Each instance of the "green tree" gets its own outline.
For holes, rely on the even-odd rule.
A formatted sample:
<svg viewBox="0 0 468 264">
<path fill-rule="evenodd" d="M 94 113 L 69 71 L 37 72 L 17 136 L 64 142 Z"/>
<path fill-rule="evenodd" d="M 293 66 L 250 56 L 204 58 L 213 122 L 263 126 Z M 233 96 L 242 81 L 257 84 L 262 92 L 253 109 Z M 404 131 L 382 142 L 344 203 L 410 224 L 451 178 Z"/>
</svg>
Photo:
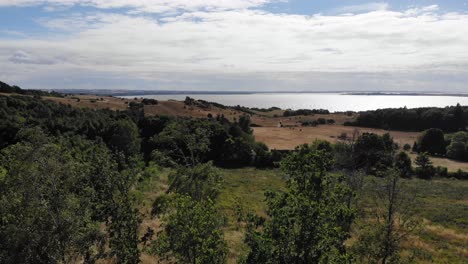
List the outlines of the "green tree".
<svg viewBox="0 0 468 264">
<path fill-rule="evenodd" d="M 356 169 L 364 169 L 367 173 L 375 175 L 380 171 L 383 171 L 387 169 L 392 166 L 395 153 L 397 147 L 393 140 L 388 133 L 381 136 L 371 133 L 364 133 L 357 139 L 354 145 L 353 154 Z"/>
<path fill-rule="evenodd" d="M 250 252 L 246 258 L 246 263 L 335 263 L 346 262 L 349 257 L 346 253 L 344 242 L 349 236 L 349 229 L 354 217 L 353 210 L 348 207 L 347 201 L 350 191 L 345 182 L 343 177 L 327 173 L 326 169 L 331 165 L 330 155 L 324 150 L 319 150 L 313 147 L 305 145 L 299 148 L 292 154 L 283 160 L 281 166 L 288 177 L 287 192 L 267 192 L 268 218 L 262 229 L 256 228 L 256 225 L 250 225 L 245 239 L 250 248 Z"/>
<path fill-rule="evenodd" d="M 140 142 L 138 128 L 135 123 L 130 120 L 125 119 L 121 119 L 114 122 L 110 127 L 107 133 L 108 143 L 109 147 L 113 150 L 117 152 L 123 153 L 127 158 L 138 154 L 140 149 Z"/>
<path fill-rule="evenodd" d="M 93 221 L 94 212 L 89 206 L 90 200 L 84 193 L 91 194 L 95 192 L 89 189 L 85 190 L 76 189 L 87 178 L 87 166 L 76 161 L 69 151 L 59 145 L 51 143 L 44 144 L 20 143 L 2 150 L 0 167 L 4 167 L 5 175 L 0 182 L 0 256 L 0 262 L 5 263 L 56 263 L 67 262 L 76 257 L 83 256 L 90 256 L 91 248 L 102 249 L 100 240 L 103 236 L 96 221 Z"/>
<path fill-rule="evenodd" d="M 138 233 L 138 229 L 140 222 L 137 210 L 133 207 L 131 198 L 127 196 L 119 196 L 111 212 L 109 220 L 107 224 L 109 228 L 109 237 L 110 235 L 109 243 L 111 250 L 111 255 L 116 256 L 117 263 L 122 264 L 132 264 L 139 263 L 140 253 L 138 247 L 139 240 Z"/>
<path fill-rule="evenodd" d="M 466 128 L 466 123 L 464 119 L 464 111 L 460 104 L 458 103 L 455 108 L 454 111 L 454 115 L 453 113 L 455 128 L 458 130 L 462 130 L 463 132 Z"/>
<path fill-rule="evenodd" d="M 447 157 L 453 159 L 457 160 L 464 161 L 468 160 L 468 133 L 466 132 L 457 132 L 450 137 L 450 143 L 448 147 L 447 148 Z"/>
<path fill-rule="evenodd" d="M 195 200 L 199 201 L 203 199 L 214 199 L 217 195 L 220 189 L 220 185 L 222 181 L 221 173 L 210 162 L 208 163 L 198 164 L 193 167 L 184 167 L 180 166 L 177 171 L 169 175 L 169 187 L 168 191 L 191 196 Z"/>
<path fill-rule="evenodd" d="M 203 162 L 210 150 L 210 138 L 213 131 L 208 129 L 201 121 L 185 120 L 176 120 L 168 124 L 160 134 L 153 137 L 153 140 L 159 148 L 164 149 L 167 155 L 173 158 L 178 163 L 185 166 L 194 166 L 200 162 Z"/>
<path fill-rule="evenodd" d="M 179 196 L 172 200 L 171 205 L 167 207 L 167 212 L 162 215 L 164 229 L 153 244 L 151 252 L 165 258 L 175 260 L 181 263 L 192 263 L 196 264 L 213 263 L 224 263 L 227 255 L 227 245 L 223 238 L 223 233 L 221 229 L 222 223 L 222 219 L 218 214 L 213 202 L 210 199 L 199 202 L 194 200 L 189 196 Z"/>
<path fill-rule="evenodd" d="M 413 169 L 412 168 L 412 163 L 411 159 L 407 153 L 405 152 L 401 152 L 396 156 L 395 161 L 395 166 L 398 171 L 399 172 L 401 177 L 406 178 L 410 178 L 412 174 Z"/>
<path fill-rule="evenodd" d="M 421 152 L 417 157 L 415 161 L 415 163 L 418 167 L 416 171 L 419 177 L 425 179 L 429 179 L 433 177 L 435 173 L 435 169 L 434 168 L 427 152 Z"/>
<path fill-rule="evenodd" d="M 444 155 L 446 152 L 446 144 L 444 134 L 442 130 L 433 128 L 428 130 L 422 133 L 422 134 L 418 139 L 418 151 L 421 152 L 427 152 L 432 155 Z"/>
<path fill-rule="evenodd" d="M 239 117 L 239 121 L 238 122 L 239 126 L 242 130 L 244 132 L 248 134 L 252 134 L 253 132 L 253 131 L 250 126 L 251 126 L 251 122 L 250 115 L 248 115 L 244 114 Z"/>
</svg>

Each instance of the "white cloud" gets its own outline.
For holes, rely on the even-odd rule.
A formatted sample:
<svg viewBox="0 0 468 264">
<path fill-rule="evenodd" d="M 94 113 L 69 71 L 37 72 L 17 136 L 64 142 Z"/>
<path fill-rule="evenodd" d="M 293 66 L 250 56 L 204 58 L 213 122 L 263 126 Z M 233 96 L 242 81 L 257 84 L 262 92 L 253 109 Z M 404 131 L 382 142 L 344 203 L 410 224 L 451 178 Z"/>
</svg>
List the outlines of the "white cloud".
<svg viewBox="0 0 468 264">
<path fill-rule="evenodd" d="M 46 9 L 50 11 L 54 10 L 56 6 L 72 6 L 77 5 L 86 6 L 90 6 L 103 9 L 116 8 L 131 8 L 133 13 L 138 12 L 158 13 L 171 12 L 178 10 L 187 10 L 191 11 L 200 10 L 221 10 L 242 9 L 258 7 L 271 2 L 277 2 L 285 0 L 134 0 L 130 1 L 122 0 L 0 0 L 0 6 L 23 6 L 46 5 Z"/>
<path fill-rule="evenodd" d="M 376 11 L 388 10 L 391 6 L 387 3 L 383 2 L 372 2 L 370 3 L 363 4 L 357 5 L 352 5 L 340 7 L 333 10 L 334 13 L 360 13 Z"/>
<path fill-rule="evenodd" d="M 166 84 L 180 84 L 180 78 L 191 78 L 205 84 L 211 77 L 210 82 L 218 84 L 217 77 L 236 83 L 242 83 L 237 78 L 256 75 L 263 82 L 253 82 L 265 85 L 280 82 L 282 78 L 305 88 L 314 80 L 309 76 L 332 76 L 336 79 L 341 75 L 369 73 L 377 76 L 388 74 L 396 76 L 407 74 L 412 78 L 418 74 L 428 77 L 433 73 L 467 76 L 468 69 L 468 15 L 459 13 L 436 13 L 434 7 L 420 9 L 416 12 L 409 10 L 400 12 L 384 10 L 352 15 L 340 16 L 274 14 L 258 10 L 197 11 L 184 13 L 158 20 L 150 16 L 101 13 L 76 14 L 68 17 L 39 20 L 43 26 L 66 31 L 58 35 L 30 38 L 0 40 L 0 77 L 5 76 L 13 80 L 23 80 L 31 76 L 53 76 L 59 72 L 95 72 Z M 423 81 L 404 82 L 422 86 Z M 322 75 L 325 71 L 331 75 Z"/>
</svg>

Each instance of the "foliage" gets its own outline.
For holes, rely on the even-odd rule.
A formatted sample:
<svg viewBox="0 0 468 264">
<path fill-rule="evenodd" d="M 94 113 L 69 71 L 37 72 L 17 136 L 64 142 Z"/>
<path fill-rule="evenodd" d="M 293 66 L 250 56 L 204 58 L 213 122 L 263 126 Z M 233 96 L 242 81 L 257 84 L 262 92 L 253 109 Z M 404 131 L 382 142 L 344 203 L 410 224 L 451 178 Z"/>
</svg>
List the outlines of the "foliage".
<svg viewBox="0 0 468 264">
<path fill-rule="evenodd" d="M 306 115 L 323 114 L 329 114 L 331 113 L 327 110 L 321 109 L 301 109 L 297 110 L 288 110 L 284 111 L 283 116 L 285 117 L 302 115 L 308 116 Z"/>
<path fill-rule="evenodd" d="M 430 107 L 411 109 L 404 108 L 392 109 L 382 109 L 371 111 L 361 112 L 355 122 L 348 122 L 347 125 L 378 128 L 405 131 L 421 131 L 433 128 L 437 128 L 447 132 L 454 132 L 464 130 L 468 122 L 468 107 L 462 107 L 459 105 L 453 107 L 439 108 L 428 108 Z"/>
<path fill-rule="evenodd" d="M 185 121 L 181 119 L 176 122 L 171 122 L 157 135 L 152 138 L 156 146 L 165 150 L 168 156 L 172 158 L 178 163 L 187 166 L 193 166 L 199 162 L 202 162 L 204 158 L 210 150 L 210 136 L 213 131 L 208 129 L 204 123 L 189 120 Z"/>
<path fill-rule="evenodd" d="M 239 117 L 239 121 L 238 122 L 239 126 L 242 130 L 244 132 L 248 134 L 252 134 L 253 132 L 253 130 L 249 127 L 251 126 L 251 122 L 250 115 L 248 115 L 244 114 Z"/>
<path fill-rule="evenodd" d="M 198 164 L 192 167 L 180 167 L 173 173 L 169 175 L 169 187 L 168 191 L 190 196 L 193 199 L 199 201 L 205 199 L 215 199 L 219 191 L 222 180 L 222 177 L 219 171 L 210 163 Z"/>
<path fill-rule="evenodd" d="M 227 246 L 223 239 L 223 234 L 221 230 L 221 220 L 212 201 L 210 199 L 202 201 L 196 201 L 188 196 L 179 196 L 173 200 L 166 213 L 162 217 L 164 224 L 164 229 L 153 244 L 152 248 L 152 252 L 168 259 L 174 259 L 179 262 L 186 263 L 224 263 L 227 255 Z"/>
<path fill-rule="evenodd" d="M 421 152 L 427 152 L 432 155 L 444 155 L 446 151 L 446 144 L 444 134 L 442 130 L 438 129 L 431 129 L 424 131 L 420 137 L 418 139 L 418 151 Z"/>
<path fill-rule="evenodd" d="M 420 225 L 420 221 L 415 215 L 415 211 L 414 198 L 404 184 L 403 184 L 397 171 L 387 171 L 383 182 L 372 181 L 366 188 L 370 193 L 372 197 L 371 201 L 375 203 L 367 213 L 370 219 L 367 222 L 358 224 L 359 233 L 358 240 L 353 247 L 353 252 L 356 256 L 359 263 L 401 263 L 402 261 L 400 254 L 402 242 L 406 240 Z"/>
<path fill-rule="evenodd" d="M 395 153 L 397 147 L 393 140 L 388 133 L 381 136 L 371 133 L 364 133 L 357 139 L 354 145 L 353 154 L 355 166 L 356 169 L 364 169 L 367 173 L 375 175 L 380 171 L 382 171 L 392 166 Z"/>
<path fill-rule="evenodd" d="M 331 155 L 324 150 L 320 150 L 316 147 L 304 145 L 282 161 L 282 168 L 288 176 L 287 192 L 267 192 L 267 200 L 269 220 L 266 221 L 263 228 L 259 230 L 253 223 L 249 228 L 246 238 L 246 242 L 251 250 L 244 262 L 249 263 L 334 263 L 345 262 L 348 258 L 344 246 L 344 242 L 349 236 L 349 229 L 354 215 L 352 209 L 347 206 L 346 199 L 350 193 L 349 189 L 344 185 L 342 177 L 325 173 L 326 169 L 331 167 Z"/>
<path fill-rule="evenodd" d="M 18 94 L 36 96 L 36 97 L 45 96 L 62 97 L 64 96 L 59 93 L 55 92 L 49 92 L 38 90 L 28 90 L 22 89 L 19 87 L 15 85 L 11 86 L 7 84 L 0 81 L 0 93 L 14 93 Z"/>
<path fill-rule="evenodd" d="M 411 149 L 411 145 L 409 144 L 405 144 L 403 147 L 404 151 L 410 151 Z"/>
<path fill-rule="evenodd" d="M 107 136 L 107 141 L 110 148 L 116 152 L 120 152 L 129 157 L 137 155 L 140 153 L 140 142 L 138 128 L 135 123 L 127 119 L 121 119 L 112 123 L 108 129 Z"/>
<path fill-rule="evenodd" d="M 450 142 L 450 143 L 447 147 L 447 152 L 446 156 L 451 159 L 463 161 L 468 161 L 468 133 L 466 132 L 458 132 L 454 134 L 447 137 L 449 138 Z"/>
<path fill-rule="evenodd" d="M 405 178 L 409 178 L 411 177 L 413 172 L 411 159 L 407 153 L 405 152 L 401 152 L 396 156 L 395 161 L 395 167 L 399 173 L 400 177 Z"/>
<path fill-rule="evenodd" d="M 145 98 L 143 99 L 142 100 L 142 104 L 147 105 L 158 105 L 158 101 L 155 99 Z"/>
<path fill-rule="evenodd" d="M 122 194 L 121 187 L 126 185 L 119 176 L 110 153 L 104 144 L 85 140 L 79 137 L 67 138 L 48 138 L 37 129 L 26 129 L 19 132 L 22 142 L 3 149 L 1 153 L 1 165 L 7 173 L 0 184 L 1 194 L 0 224 L 1 242 L 0 258 L 6 263 L 52 263 L 67 261 L 78 256 L 82 256 L 89 261 L 103 257 L 106 235 L 98 228 L 100 223 L 112 218 L 112 223 L 125 223 L 125 219 L 121 219 L 114 215 L 114 209 L 121 204 L 115 202 Z M 128 253 L 112 243 L 111 250 L 122 260 L 127 259 Z M 122 232 L 121 227 L 115 227 L 116 232 Z M 130 243 L 129 239 L 124 243 Z"/>
<path fill-rule="evenodd" d="M 115 255 L 119 263 L 139 263 L 140 253 L 138 247 L 139 240 L 138 235 L 138 229 L 140 222 L 137 210 L 133 208 L 130 197 L 126 196 L 120 198 L 112 209 L 110 216 L 110 223 L 108 223 L 110 240 L 109 244 L 111 248 L 111 255 Z"/>
<path fill-rule="evenodd" d="M 431 179 L 435 174 L 435 168 L 434 168 L 427 152 L 421 152 L 417 157 L 414 163 L 418 166 L 416 172 L 418 176 L 419 177 L 423 179 Z"/>
</svg>

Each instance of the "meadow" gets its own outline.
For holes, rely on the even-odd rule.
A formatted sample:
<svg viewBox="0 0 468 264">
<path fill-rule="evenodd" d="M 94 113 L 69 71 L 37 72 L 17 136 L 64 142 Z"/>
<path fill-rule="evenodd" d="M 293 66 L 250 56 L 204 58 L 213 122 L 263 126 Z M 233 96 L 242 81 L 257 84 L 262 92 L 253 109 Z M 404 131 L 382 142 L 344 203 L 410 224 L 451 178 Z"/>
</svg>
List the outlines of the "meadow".
<svg viewBox="0 0 468 264">
<path fill-rule="evenodd" d="M 466 246 L 468 242 L 468 181 L 441 179 L 429 181 L 418 179 L 406 179 L 404 184 L 412 193 L 416 199 L 417 209 L 417 215 L 421 222 L 420 228 L 411 234 L 403 244 L 402 255 L 412 255 L 414 263 L 466 263 L 468 259 L 468 250 Z M 228 263 L 236 263 L 248 253 L 248 247 L 244 244 L 245 224 L 238 221 L 240 216 L 251 212 L 267 218 L 264 192 L 270 191 L 285 190 L 285 176 L 280 170 L 272 169 L 240 168 L 242 169 L 222 169 L 223 181 L 221 191 L 217 200 L 217 205 L 225 218 L 224 237 L 229 246 Z M 164 193 L 167 189 L 167 175 L 172 171 L 168 169 L 161 169 L 158 173 L 139 184 L 133 194 L 139 198 L 141 207 L 140 211 L 144 217 L 140 230 L 142 236 L 148 227 L 160 229 L 159 222 L 150 216 L 151 205 L 155 197 Z M 369 182 L 383 180 L 372 176 L 364 176 L 364 188 L 360 192 L 360 203 L 362 207 L 372 204 L 369 186 Z M 152 263 L 157 260 L 154 256 L 142 253 L 142 263 Z M 353 234 L 348 242 L 352 243 L 358 231 L 354 229 Z"/>
</svg>

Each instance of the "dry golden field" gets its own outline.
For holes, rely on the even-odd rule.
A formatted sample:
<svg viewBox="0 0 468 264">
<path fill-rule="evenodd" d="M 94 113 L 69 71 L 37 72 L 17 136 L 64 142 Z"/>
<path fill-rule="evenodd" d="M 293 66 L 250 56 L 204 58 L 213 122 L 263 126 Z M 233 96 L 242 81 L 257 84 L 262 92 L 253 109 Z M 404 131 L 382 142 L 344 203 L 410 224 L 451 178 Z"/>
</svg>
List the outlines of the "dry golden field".
<svg viewBox="0 0 468 264">
<path fill-rule="evenodd" d="M 257 140 L 263 142 L 272 149 L 285 150 L 292 149 L 301 144 L 310 143 L 317 139 L 330 141 L 331 142 L 337 142 L 339 136 L 345 133 L 350 141 L 355 133 L 361 134 L 366 132 L 379 134 L 381 135 L 388 132 L 400 146 L 407 144 L 412 145 L 416 139 L 419 133 L 411 132 L 389 131 L 378 129 L 353 127 L 340 125 L 320 125 L 316 127 L 280 127 L 258 127 L 254 128 L 254 134 Z"/>
</svg>

